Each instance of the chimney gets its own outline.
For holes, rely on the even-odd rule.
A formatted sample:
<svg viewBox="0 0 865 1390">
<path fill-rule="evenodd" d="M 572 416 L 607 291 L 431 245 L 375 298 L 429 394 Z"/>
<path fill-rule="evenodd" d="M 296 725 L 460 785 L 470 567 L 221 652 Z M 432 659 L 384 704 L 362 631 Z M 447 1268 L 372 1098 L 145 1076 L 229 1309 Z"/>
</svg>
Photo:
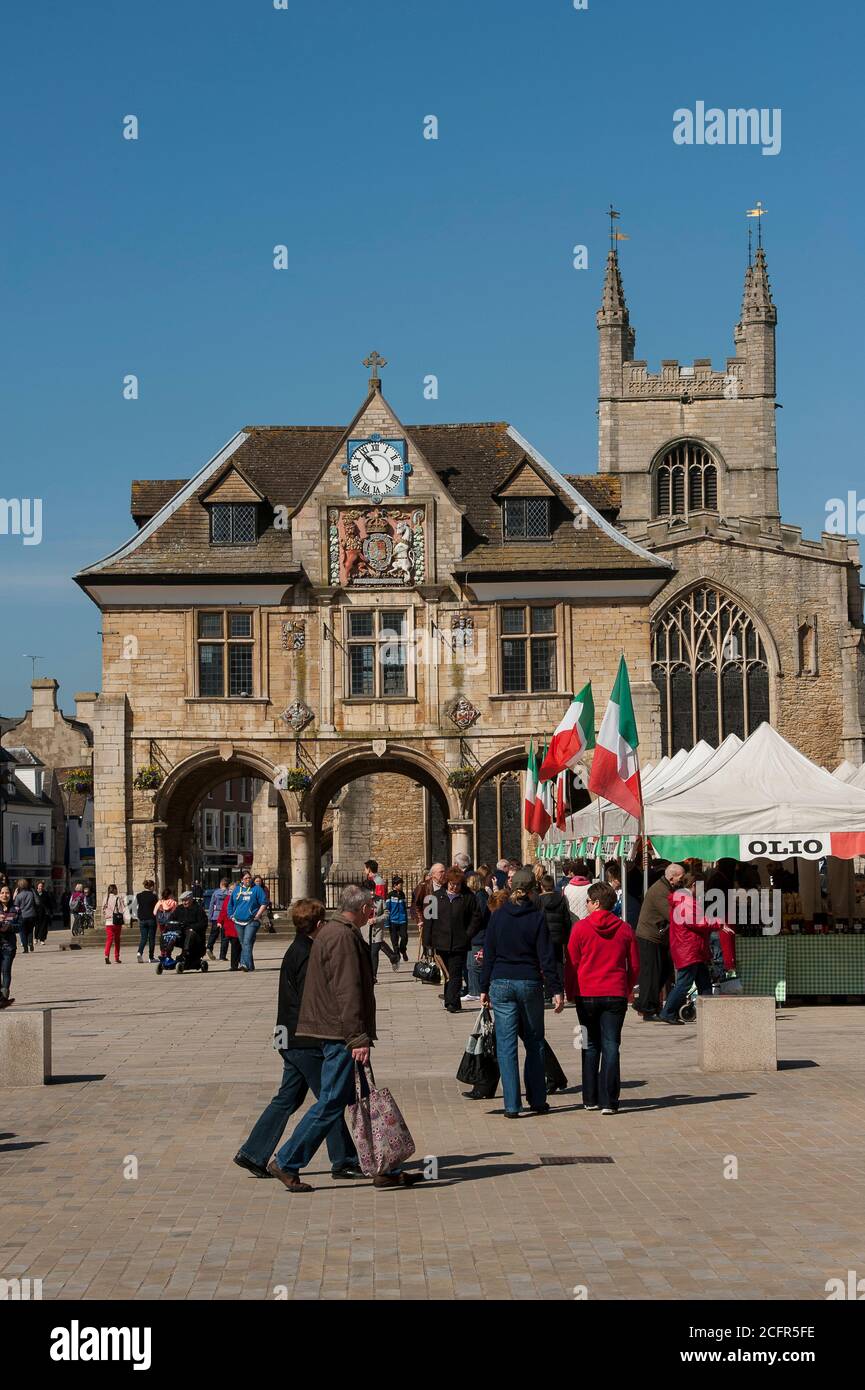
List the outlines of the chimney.
<svg viewBox="0 0 865 1390">
<path fill-rule="evenodd" d="M 52 728 L 58 716 L 57 695 L 59 685 L 58 681 L 52 678 L 39 678 L 32 681 L 32 704 L 31 727 L 36 728 Z"/>
<path fill-rule="evenodd" d="M 95 703 L 98 698 L 98 692 L 79 692 L 74 695 L 75 705 L 75 717 L 76 721 L 86 724 L 92 731 L 95 712 L 94 707 Z"/>
</svg>

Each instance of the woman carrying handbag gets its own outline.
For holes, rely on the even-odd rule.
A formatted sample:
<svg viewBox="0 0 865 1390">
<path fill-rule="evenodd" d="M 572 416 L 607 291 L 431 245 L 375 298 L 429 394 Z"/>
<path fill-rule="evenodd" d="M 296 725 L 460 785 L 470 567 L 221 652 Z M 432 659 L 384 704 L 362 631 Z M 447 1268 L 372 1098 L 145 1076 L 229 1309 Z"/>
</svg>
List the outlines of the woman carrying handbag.
<svg viewBox="0 0 865 1390">
<path fill-rule="evenodd" d="M 115 963 L 122 963 L 120 956 L 121 935 L 123 926 L 129 922 L 130 918 L 123 899 L 119 894 L 116 884 L 109 884 L 103 906 L 103 921 L 106 929 L 105 960 L 106 965 L 110 964 L 110 954 L 113 943 Z"/>
</svg>

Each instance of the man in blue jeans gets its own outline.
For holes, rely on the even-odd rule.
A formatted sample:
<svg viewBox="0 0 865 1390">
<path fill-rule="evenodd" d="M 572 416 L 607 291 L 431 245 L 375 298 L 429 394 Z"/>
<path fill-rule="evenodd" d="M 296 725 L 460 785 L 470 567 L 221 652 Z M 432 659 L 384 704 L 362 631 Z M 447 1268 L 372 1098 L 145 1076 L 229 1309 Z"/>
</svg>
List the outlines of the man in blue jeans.
<svg viewBox="0 0 865 1390">
<path fill-rule="evenodd" d="M 297 1023 L 313 939 L 327 916 L 324 903 L 315 899 L 300 899 L 293 905 L 291 915 L 296 931 L 295 939 L 285 953 L 280 972 L 277 1021 L 274 1043 L 283 1059 L 284 1066 L 281 1086 L 234 1157 L 234 1162 L 260 1178 L 272 1177 L 267 1167 L 291 1115 L 299 1109 L 310 1090 L 318 1099 L 322 1086 L 323 1049 L 318 1041 L 297 1034 Z M 333 1177 L 339 1179 L 363 1178 L 356 1151 L 342 1113 L 325 1136 Z"/>
<path fill-rule="evenodd" d="M 254 971 L 253 948 L 260 921 L 266 912 L 267 898 L 263 888 L 253 883 L 252 873 L 248 868 L 243 874 L 240 884 L 236 884 L 229 895 L 228 914 L 235 924 L 241 944 L 240 970 L 246 972 Z"/>
<path fill-rule="evenodd" d="M 266 1170 L 293 1194 L 312 1192 L 312 1186 L 300 1180 L 300 1170 L 306 1167 L 355 1097 L 355 1064 L 367 1065 L 376 1033 L 375 993 L 370 950 L 363 937 L 364 928 L 374 915 L 372 894 L 366 889 L 352 885 L 343 892 L 339 913 L 330 914 L 317 932 L 309 959 L 297 1023 L 297 1034 L 319 1040 L 322 1051 L 321 1086 L 316 1103 L 311 1107 Z M 395 1170 L 373 1177 L 373 1185 L 378 1188 L 408 1188 L 420 1176 Z"/>
</svg>

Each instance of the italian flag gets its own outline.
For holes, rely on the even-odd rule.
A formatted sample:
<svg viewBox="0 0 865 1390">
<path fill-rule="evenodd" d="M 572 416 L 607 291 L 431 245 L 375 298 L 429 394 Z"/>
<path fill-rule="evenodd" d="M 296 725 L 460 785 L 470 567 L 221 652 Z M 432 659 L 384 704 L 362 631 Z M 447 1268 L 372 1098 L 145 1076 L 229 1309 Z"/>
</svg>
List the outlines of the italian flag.
<svg viewBox="0 0 865 1390">
<path fill-rule="evenodd" d="M 540 770 L 541 781 L 556 777 L 564 770 L 575 767 L 586 751 L 595 747 L 594 720 L 595 716 L 591 681 L 573 699 L 564 717 L 554 732 L 547 753 Z"/>
<path fill-rule="evenodd" d="M 552 781 L 541 781 L 538 786 L 534 807 L 534 812 L 531 823 L 528 828 L 541 837 L 545 835 L 553 821 L 555 812 L 553 785 Z"/>
<path fill-rule="evenodd" d="M 638 736 L 626 663 L 621 656 L 616 679 L 599 732 L 589 777 L 589 790 L 619 806 L 637 819 L 642 818 L 642 798 L 638 754 Z"/>
<path fill-rule="evenodd" d="M 530 743 L 526 775 L 524 806 L 524 826 L 527 831 L 532 832 L 533 824 L 537 794 L 537 782 L 538 778 L 537 767 L 532 739 Z"/>
<path fill-rule="evenodd" d="M 568 776 L 567 770 L 562 770 L 556 778 L 555 817 L 555 823 L 558 829 L 562 830 L 566 829 L 566 820 L 569 813 L 569 799 Z"/>
</svg>

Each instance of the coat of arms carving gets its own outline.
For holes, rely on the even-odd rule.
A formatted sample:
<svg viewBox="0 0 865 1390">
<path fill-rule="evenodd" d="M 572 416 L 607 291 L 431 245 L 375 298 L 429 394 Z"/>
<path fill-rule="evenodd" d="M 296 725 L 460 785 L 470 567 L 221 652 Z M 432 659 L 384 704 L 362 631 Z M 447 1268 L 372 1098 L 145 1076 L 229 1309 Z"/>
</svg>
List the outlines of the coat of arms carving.
<svg viewBox="0 0 865 1390">
<path fill-rule="evenodd" d="M 314 713 L 303 701 L 295 700 L 279 717 L 298 734 L 314 719 Z"/>
<path fill-rule="evenodd" d="M 376 505 L 367 508 L 331 509 L 329 517 L 329 543 L 330 583 L 346 588 L 405 588 L 425 580 L 425 514 L 421 507 L 412 511 Z"/>
</svg>

